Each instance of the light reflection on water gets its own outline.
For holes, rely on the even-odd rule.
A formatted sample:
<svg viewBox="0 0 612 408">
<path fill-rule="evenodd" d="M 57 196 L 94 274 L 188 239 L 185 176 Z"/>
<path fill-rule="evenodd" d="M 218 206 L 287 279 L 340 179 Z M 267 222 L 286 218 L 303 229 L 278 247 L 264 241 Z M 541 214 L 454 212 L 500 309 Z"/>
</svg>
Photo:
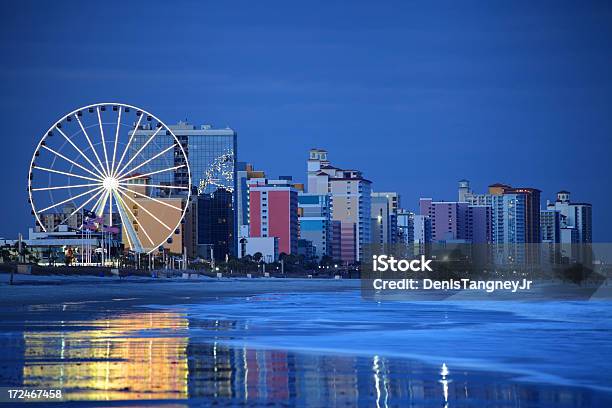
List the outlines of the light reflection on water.
<svg viewBox="0 0 612 408">
<path fill-rule="evenodd" d="M 56 322 L 31 320 L 22 334 L 24 343 L 6 342 L 6 337 L 0 337 L 0 347 L 22 355 L 20 385 L 41 388 L 62 388 L 67 400 L 129 400 L 184 401 L 188 404 L 214 400 L 237 404 L 257 405 L 271 402 L 289 405 L 328 406 L 419 406 L 456 407 L 479 406 L 502 407 L 574 407 L 611 406 L 608 395 L 581 388 L 516 382 L 510 375 L 463 370 L 446 363 L 435 366 L 418 361 L 375 354 L 371 356 L 316 352 L 298 352 L 281 349 L 266 349 L 232 345 L 227 340 L 244 339 L 256 326 L 250 320 L 204 319 L 191 320 L 182 312 L 153 311 L 147 312 L 111 314 L 91 320 L 71 320 Z M 0 380 L 7 377 L 0 368 Z"/>
<path fill-rule="evenodd" d="M 25 350 L 25 361 L 23 369 L 23 387 L 61 388 L 66 400 L 172 399 L 186 398 L 188 394 L 187 338 L 188 321 L 179 313 L 134 313 L 85 322 L 73 322 L 69 325 L 63 325 L 65 330 L 73 326 L 87 325 L 88 330 L 39 332 L 24 332 Z"/>
</svg>

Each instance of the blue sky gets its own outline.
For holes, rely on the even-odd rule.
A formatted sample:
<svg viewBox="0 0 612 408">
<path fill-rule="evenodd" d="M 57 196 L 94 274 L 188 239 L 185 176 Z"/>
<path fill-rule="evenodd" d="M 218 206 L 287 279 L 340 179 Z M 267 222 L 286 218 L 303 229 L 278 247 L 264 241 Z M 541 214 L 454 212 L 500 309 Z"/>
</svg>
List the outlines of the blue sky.
<svg viewBox="0 0 612 408">
<path fill-rule="evenodd" d="M 171 124 L 183 118 L 197 124 L 229 125 L 239 131 L 239 157 L 274 175 L 290 175 L 304 181 L 307 150 L 311 147 L 327 148 L 335 165 L 361 169 L 377 191 L 400 191 L 404 208 L 416 210 L 419 196 L 455 200 L 457 179 L 468 178 L 477 192 L 495 181 L 543 189 L 543 202 L 561 188 L 572 191 L 574 200 L 594 203 L 594 240 L 612 240 L 611 182 L 612 122 L 612 5 L 607 2 L 455 2 L 134 2 L 61 2 L 7 1 L 0 3 L 0 98 L 4 145 L 0 153 L 7 197 L 1 201 L 0 236 L 12 237 L 34 223 L 27 204 L 26 181 L 29 161 L 37 140 L 56 118 L 84 104 L 115 100 L 143 107 Z"/>
</svg>

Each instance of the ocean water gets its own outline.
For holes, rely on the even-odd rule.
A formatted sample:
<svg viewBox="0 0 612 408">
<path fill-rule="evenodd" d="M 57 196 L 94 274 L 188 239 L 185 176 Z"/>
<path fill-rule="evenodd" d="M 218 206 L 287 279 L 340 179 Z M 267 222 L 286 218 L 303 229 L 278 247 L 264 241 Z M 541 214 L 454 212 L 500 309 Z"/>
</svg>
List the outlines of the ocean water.
<svg viewBox="0 0 612 408">
<path fill-rule="evenodd" d="M 210 327 L 206 326 L 213 320 L 223 326 L 231 324 L 228 338 L 219 337 L 223 344 L 241 347 L 293 350 L 303 352 L 413 359 L 432 364 L 511 373 L 518 379 L 540 383 L 586 387 L 612 393 L 612 301 L 564 302 L 494 302 L 476 301 L 454 302 L 449 301 L 409 302 L 392 301 L 378 302 L 362 300 L 356 292 L 339 293 L 305 293 L 263 295 L 219 303 L 181 306 L 192 322 L 190 329 L 198 337 L 210 337 Z M 203 328 L 197 322 L 206 322 Z"/>
<path fill-rule="evenodd" d="M 0 384 L 11 387 L 61 388 L 66 401 L 121 401 L 126 405 L 147 406 L 152 404 L 246 406 L 490 407 L 612 407 L 612 303 L 603 301 L 522 303 L 518 302 L 404 302 L 396 301 L 376 302 L 363 300 L 358 290 L 322 293 L 281 293 L 213 299 L 177 305 L 154 305 L 103 310 L 91 304 L 51 305 L 32 307 L 13 321 L 3 319 L 0 326 Z"/>
</svg>

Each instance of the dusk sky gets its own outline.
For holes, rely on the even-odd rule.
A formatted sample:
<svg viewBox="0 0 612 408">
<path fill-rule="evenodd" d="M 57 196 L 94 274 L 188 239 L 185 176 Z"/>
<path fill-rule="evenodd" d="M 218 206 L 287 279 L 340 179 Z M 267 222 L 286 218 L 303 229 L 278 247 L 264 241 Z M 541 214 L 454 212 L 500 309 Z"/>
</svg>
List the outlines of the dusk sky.
<svg viewBox="0 0 612 408">
<path fill-rule="evenodd" d="M 186 119 L 192 123 L 234 128 L 238 133 L 238 160 L 250 162 L 272 176 L 291 175 L 298 181 L 305 181 L 307 152 L 312 146 L 327 149 L 334 166 L 361 169 L 377 191 L 399 191 L 404 209 L 417 210 L 419 197 L 456 201 L 458 179 L 469 178 L 475 191 L 483 193 L 488 185 L 497 182 L 542 189 L 542 206 L 562 188 L 572 192 L 572 200 L 593 203 L 594 241 L 612 241 L 612 3 L 603 1 L 497 2 L 329 2 L 134 2 L 2 1 L 0 15 L 0 95 L 3 143 L 0 155 L 4 184 L 0 210 L 0 235 L 11 239 L 34 224 L 27 201 L 27 172 L 35 145 L 49 126 L 61 116 L 85 104 L 115 101 L 143 107 L 169 124 Z"/>
</svg>

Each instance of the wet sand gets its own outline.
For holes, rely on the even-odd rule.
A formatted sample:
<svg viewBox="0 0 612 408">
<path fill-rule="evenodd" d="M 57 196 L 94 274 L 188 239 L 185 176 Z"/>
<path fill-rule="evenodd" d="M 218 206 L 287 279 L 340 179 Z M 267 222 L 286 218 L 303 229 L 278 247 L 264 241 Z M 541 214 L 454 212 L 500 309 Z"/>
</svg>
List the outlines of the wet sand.
<svg viewBox="0 0 612 408">
<path fill-rule="evenodd" d="M 0 274 L 0 286 L 2 294 L 0 298 L 0 308 L 16 308 L 34 305 L 87 302 L 111 303 L 120 301 L 123 306 L 154 304 L 167 304 L 186 303 L 186 298 L 195 301 L 221 297 L 244 296 L 274 292 L 330 292 L 359 289 L 359 280 L 307 279 L 258 278 L 251 279 L 213 278 L 186 279 L 176 278 L 152 278 L 130 277 L 126 278 L 82 276 L 48 275 L 15 275 L 14 285 L 8 285 L 10 274 Z"/>
</svg>

